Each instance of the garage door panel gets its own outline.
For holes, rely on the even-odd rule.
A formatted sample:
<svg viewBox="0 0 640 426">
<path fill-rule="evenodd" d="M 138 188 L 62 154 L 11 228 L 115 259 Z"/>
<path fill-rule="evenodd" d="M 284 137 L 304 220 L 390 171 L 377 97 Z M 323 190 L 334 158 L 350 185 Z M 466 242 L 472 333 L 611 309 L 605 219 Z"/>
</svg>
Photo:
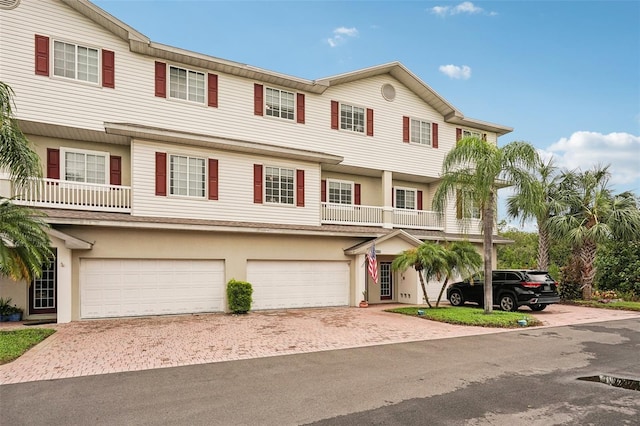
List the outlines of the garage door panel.
<svg viewBox="0 0 640 426">
<path fill-rule="evenodd" d="M 254 286 L 252 309 L 273 309 L 348 305 L 349 299 L 349 264 L 345 262 L 317 261 L 249 261 L 247 267 L 247 280 Z"/>
<path fill-rule="evenodd" d="M 224 265 L 223 261 L 147 260 L 113 259 L 82 259 L 80 270 L 81 308 L 81 318 L 90 318 L 151 315 L 222 311 L 224 307 Z"/>
</svg>

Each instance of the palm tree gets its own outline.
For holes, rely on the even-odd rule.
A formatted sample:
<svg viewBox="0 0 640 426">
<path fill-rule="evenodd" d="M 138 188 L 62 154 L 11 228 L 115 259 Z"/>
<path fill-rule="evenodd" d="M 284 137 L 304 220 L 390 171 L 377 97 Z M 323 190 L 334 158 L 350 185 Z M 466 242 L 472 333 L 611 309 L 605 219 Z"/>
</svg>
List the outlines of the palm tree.
<svg viewBox="0 0 640 426">
<path fill-rule="evenodd" d="M 594 279 L 596 273 L 595 260 L 598 245 L 613 239 L 620 241 L 637 241 L 640 237 L 640 213 L 637 196 L 632 191 L 614 195 L 609 185 L 609 166 L 597 166 L 584 172 L 577 171 L 565 172 L 562 177 L 563 181 L 562 200 L 566 208 L 565 212 L 550 219 L 549 230 L 552 237 L 567 238 L 579 255 L 582 265 L 581 283 L 583 299 L 591 299 Z"/>
<path fill-rule="evenodd" d="M 463 229 L 467 227 L 474 208 L 480 207 L 483 238 L 484 276 L 484 313 L 492 313 L 493 294 L 491 282 L 492 272 L 493 234 L 497 191 L 500 182 L 515 186 L 517 192 L 530 190 L 530 170 L 535 167 L 538 156 L 533 146 L 526 142 L 514 141 L 501 148 L 475 137 L 467 137 L 459 140 L 455 148 L 448 153 L 443 163 L 442 179 L 434 196 L 433 207 L 436 211 L 444 212 L 449 201 L 456 195 L 462 218 Z"/>
<path fill-rule="evenodd" d="M 412 266 L 417 271 L 425 300 L 430 309 L 432 308 L 427 293 L 425 282 L 434 277 L 447 273 L 447 256 L 445 250 L 441 245 L 430 242 L 425 242 L 418 247 L 406 250 L 396 257 L 392 263 L 392 270 L 405 270 Z"/>
<path fill-rule="evenodd" d="M 436 307 L 438 307 L 443 294 L 451 278 L 455 276 L 459 276 L 465 278 L 479 270 L 483 263 L 482 257 L 471 243 L 464 241 L 456 241 L 445 245 L 447 264 L 447 273 L 436 302 Z"/>
<path fill-rule="evenodd" d="M 549 268 L 550 239 L 548 226 L 550 218 L 554 216 L 560 209 L 560 189 L 561 179 L 551 157 L 546 163 L 541 161 L 537 165 L 529 181 L 531 188 L 527 191 L 520 191 L 509 197 L 507 201 L 507 209 L 509 217 L 513 218 L 520 217 L 523 223 L 529 219 L 535 219 L 538 231 L 538 244 L 537 265 L 538 269 L 545 270 Z"/>
<path fill-rule="evenodd" d="M 41 273 L 42 266 L 52 255 L 49 238 L 45 230 L 47 225 L 42 221 L 41 216 L 26 207 L 14 205 L 9 198 L 0 197 L 0 274 L 7 276 L 15 280 L 25 279 L 29 283 L 33 276 Z M 41 176 L 41 168 L 39 158 L 24 135 L 20 130 L 13 113 L 13 91 L 6 83 L 0 82 L 0 169 L 7 170 L 13 183 L 17 188 L 21 188 L 30 178 Z"/>
</svg>

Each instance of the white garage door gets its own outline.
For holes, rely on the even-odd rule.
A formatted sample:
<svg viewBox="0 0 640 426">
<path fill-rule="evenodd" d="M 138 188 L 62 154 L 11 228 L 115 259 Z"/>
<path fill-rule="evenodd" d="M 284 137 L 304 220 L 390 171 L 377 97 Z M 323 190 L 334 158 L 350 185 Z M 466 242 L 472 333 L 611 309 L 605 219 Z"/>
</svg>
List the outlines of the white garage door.
<svg viewBox="0 0 640 426">
<path fill-rule="evenodd" d="M 349 264 L 345 262 L 311 261 L 248 261 L 247 268 L 247 281 L 251 283 L 254 289 L 252 309 L 271 309 L 309 307 L 338 306 L 349 305 Z"/>
<path fill-rule="evenodd" d="M 81 318 L 94 318 L 151 315 L 224 311 L 224 265 L 223 261 L 147 259 L 142 260 L 126 259 L 81 259 L 80 268 Z"/>
</svg>

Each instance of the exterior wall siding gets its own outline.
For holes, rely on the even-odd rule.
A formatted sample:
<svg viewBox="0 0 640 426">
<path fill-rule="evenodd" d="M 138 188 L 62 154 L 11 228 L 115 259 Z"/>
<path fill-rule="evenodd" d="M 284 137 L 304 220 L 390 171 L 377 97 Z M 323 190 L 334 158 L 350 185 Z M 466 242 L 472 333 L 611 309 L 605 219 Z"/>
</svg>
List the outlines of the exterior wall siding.
<svg viewBox="0 0 640 426">
<path fill-rule="evenodd" d="M 320 225 L 320 170 L 318 165 L 313 163 L 303 163 L 286 160 L 185 146 L 164 144 L 138 140 L 133 140 L 132 145 L 132 167 L 136 172 L 133 179 L 133 214 L 138 216 L 171 217 L 248 222 L 259 222 L 283 224 Z M 219 200 L 212 200 L 180 196 L 155 196 L 155 152 L 165 152 L 169 155 L 174 154 L 218 159 L 219 175 Z M 253 164 L 305 170 L 305 207 L 264 203 L 256 205 L 253 201 Z"/>
</svg>

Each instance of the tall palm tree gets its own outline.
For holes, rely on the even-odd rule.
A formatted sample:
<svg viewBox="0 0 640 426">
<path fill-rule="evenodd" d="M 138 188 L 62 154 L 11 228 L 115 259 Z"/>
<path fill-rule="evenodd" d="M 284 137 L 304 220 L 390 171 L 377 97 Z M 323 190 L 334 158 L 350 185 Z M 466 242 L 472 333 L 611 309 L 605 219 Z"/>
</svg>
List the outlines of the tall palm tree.
<svg viewBox="0 0 640 426">
<path fill-rule="evenodd" d="M 467 241 L 456 241 L 445 245 L 447 265 L 447 272 L 436 302 L 436 307 L 438 307 L 443 294 L 451 278 L 455 276 L 459 276 L 465 278 L 479 270 L 483 263 L 482 257 L 471 243 Z"/>
<path fill-rule="evenodd" d="M 33 276 L 41 273 L 42 266 L 52 255 L 49 238 L 45 230 L 47 225 L 43 222 L 41 216 L 26 207 L 14 205 L 9 198 L 0 197 L 0 274 L 7 276 L 15 280 L 25 279 L 29 283 Z M 17 188 L 21 188 L 30 178 L 41 176 L 41 167 L 39 158 L 24 135 L 19 128 L 13 112 L 13 91 L 6 83 L 0 82 L 0 169 L 7 170 L 13 183 Z"/>
<path fill-rule="evenodd" d="M 537 265 L 538 269 L 547 270 L 549 266 L 550 249 L 549 220 L 561 209 L 560 200 L 561 177 L 553 163 L 553 157 L 546 162 L 540 161 L 535 168 L 529 181 L 531 188 L 527 191 L 520 191 L 509 197 L 507 201 L 507 211 L 510 218 L 520 217 L 523 223 L 529 219 L 535 219 L 538 231 L 538 244 Z"/>
<path fill-rule="evenodd" d="M 565 172 L 562 177 L 564 186 L 562 193 L 562 200 L 566 207 L 564 214 L 553 217 L 549 222 L 549 229 L 552 236 L 562 238 L 567 238 L 578 253 L 582 262 L 582 272 L 581 283 L 583 298 L 588 300 L 592 295 L 594 278 L 596 273 L 595 261 L 598 245 L 613 239 L 620 241 L 637 241 L 640 237 L 640 213 L 637 196 L 631 192 L 625 192 L 614 196 L 609 185 L 609 166 L 596 166 L 584 172 L 578 171 Z"/>
<path fill-rule="evenodd" d="M 457 195 L 461 213 L 463 229 L 468 226 L 472 210 L 479 206 L 481 213 L 481 222 L 483 237 L 484 277 L 484 313 L 492 313 L 493 294 L 491 281 L 492 271 L 493 234 L 497 191 L 500 184 L 506 183 L 515 187 L 516 191 L 528 191 L 530 187 L 530 170 L 535 167 L 538 156 L 533 146 L 526 142 L 514 141 L 500 148 L 476 137 L 468 137 L 460 139 L 455 147 L 445 157 L 440 184 L 434 196 L 433 207 L 436 211 L 444 212 L 449 202 Z"/>
<path fill-rule="evenodd" d="M 392 263 L 392 270 L 405 270 L 412 266 L 417 271 L 422 289 L 424 298 L 429 308 L 432 308 L 427 293 L 425 282 L 434 277 L 447 273 L 447 257 L 445 249 L 441 245 L 431 242 L 425 242 L 418 247 L 406 250 L 396 257 Z"/>
</svg>

